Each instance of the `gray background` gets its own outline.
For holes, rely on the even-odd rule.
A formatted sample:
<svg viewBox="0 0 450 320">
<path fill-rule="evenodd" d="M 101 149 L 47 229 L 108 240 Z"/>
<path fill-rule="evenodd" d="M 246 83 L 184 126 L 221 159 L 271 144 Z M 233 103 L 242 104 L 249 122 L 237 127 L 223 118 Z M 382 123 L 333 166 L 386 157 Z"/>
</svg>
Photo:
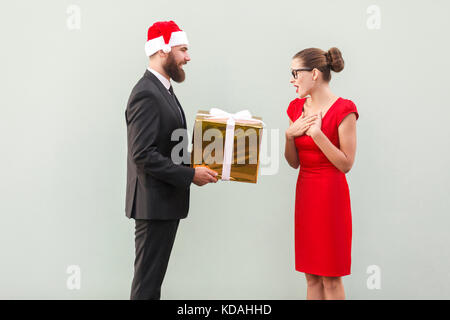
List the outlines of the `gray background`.
<svg viewBox="0 0 450 320">
<path fill-rule="evenodd" d="M 181 222 L 164 284 L 162 299 L 304 299 L 306 294 L 304 275 L 294 270 L 294 200 L 297 171 L 289 168 L 283 156 L 288 103 L 297 96 L 289 81 L 290 58 L 299 50 L 309 47 L 329 48 L 335 46 L 341 49 L 346 65 L 342 73 L 333 75 L 332 90 L 340 96 L 355 101 L 359 112 L 356 163 L 347 175 L 352 201 L 353 229 L 352 276 L 344 277 L 347 299 L 450 299 L 449 213 L 448 86 L 450 45 L 448 39 L 450 5 L 448 1 L 217 1 L 131 1 L 119 3 L 108 1 L 55 1 L 11 1 L 2 4 L 1 22 L 0 213 L 0 298 L 83 299 L 128 299 L 133 271 L 134 247 L 134 222 L 125 218 L 126 131 L 124 112 L 129 93 L 146 68 L 147 60 L 144 51 L 147 28 L 156 20 L 174 20 L 189 34 L 191 61 L 186 67 L 187 81 L 174 87 L 185 110 L 190 131 L 197 110 L 217 107 L 234 112 L 247 108 L 265 120 L 268 130 L 279 129 L 278 170 L 276 175 L 260 176 L 258 184 L 220 183 L 200 188 L 193 185 L 189 217 Z M 79 265 L 81 269 L 81 290 L 69 290 L 66 285 L 68 265 Z M 66 9 L 73 3 L 81 8 L 81 30 L 68 30 Z M 381 268 L 381 289 L 369 290 L 366 284 L 370 264 Z M 373 31 L 367 27 L 369 5 L 378 5 L 381 11 L 381 28 Z"/>
</svg>

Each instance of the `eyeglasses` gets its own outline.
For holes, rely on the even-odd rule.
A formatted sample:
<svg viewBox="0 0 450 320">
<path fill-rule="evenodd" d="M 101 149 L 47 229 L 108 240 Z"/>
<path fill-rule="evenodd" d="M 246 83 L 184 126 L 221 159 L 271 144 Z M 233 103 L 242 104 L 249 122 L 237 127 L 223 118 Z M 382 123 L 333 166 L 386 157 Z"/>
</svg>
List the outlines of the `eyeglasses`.
<svg viewBox="0 0 450 320">
<path fill-rule="evenodd" d="M 291 70 L 291 73 L 294 79 L 297 79 L 297 73 L 301 71 L 311 71 L 314 69 L 312 68 L 301 68 L 299 69 L 295 69 Z"/>
</svg>

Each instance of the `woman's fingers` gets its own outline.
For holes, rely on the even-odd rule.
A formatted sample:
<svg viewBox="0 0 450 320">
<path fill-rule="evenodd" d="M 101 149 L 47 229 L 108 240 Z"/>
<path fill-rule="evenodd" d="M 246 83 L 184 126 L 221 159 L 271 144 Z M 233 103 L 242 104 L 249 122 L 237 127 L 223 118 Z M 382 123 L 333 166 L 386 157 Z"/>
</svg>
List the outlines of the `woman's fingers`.
<svg viewBox="0 0 450 320">
<path fill-rule="evenodd" d="M 303 132 L 307 130 L 307 128 L 308 130 L 311 125 L 306 125 L 300 130 Z"/>
<path fill-rule="evenodd" d="M 312 116 L 307 118 L 301 119 L 299 120 L 302 120 L 298 122 L 301 124 L 311 122 L 317 120 L 317 116 Z"/>
<path fill-rule="evenodd" d="M 299 122 L 306 121 L 310 119 L 311 119 L 315 118 L 314 119 L 318 117 L 318 115 L 315 115 L 305 116 L 303 113 L 302 116 L 297 119 L 294 123 L 297 122 L 297 123 Z"/>
<path fill-rule="evenodd" d="M 305 122 L 315 121 L 317 118 L 317 116 L 315 115 L 308 117 L 303 120 Z"/>
<path fill-rule="evenodd" d="M 303 113 L 302 116 L 297 119 L 291 126 L 292 126 L 292 131 L 296 133 L 292 134 L 295 136 L 299 136 L 304 134 L 306 130 L 308 130 L 311 125 L 317 120 L 318 116 L 319 115 L 312 115 L 303 117 Z"/>
<path fill-rule="evenodd" d="M 295 131 L 293 135 L 295 137 L 301 136 L 301 135 L 305 134 L 306 131 L 310 128 L 312 124 L 305 124 L 301 126 L 296 130 Z"/>
<path fill-rule="evenodd" d="M 310 127 L 315 123 L 308 123 L 303 126 L 303 130 L 306 130 L 310 128 L 308 127 Z"/>
<path fill-rule="evenodd" d="M 306 123 L 306 125 L 314 123 L 316 120 L 317 119 L 313 119 L 309 120 L 303 123 L 304 126 Z"/>
</svg>

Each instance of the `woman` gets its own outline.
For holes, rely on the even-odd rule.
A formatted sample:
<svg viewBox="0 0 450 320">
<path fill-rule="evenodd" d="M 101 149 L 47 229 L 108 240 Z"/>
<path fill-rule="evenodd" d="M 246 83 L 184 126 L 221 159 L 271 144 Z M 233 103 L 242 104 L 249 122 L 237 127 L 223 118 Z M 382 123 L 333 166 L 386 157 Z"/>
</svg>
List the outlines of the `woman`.
<svg viewBox="0 0 450 320">
<path fill-rule="evenodd" d="M 351 249 L 352 231 L 350 197 L 345 175 L 353 165 L 356 149 L 356 121 L 359 117 L 355 104 L 350 100 L 339 97 L 332 93 L 329 86 L 331 71 L 338 72 L 343 71 L 344 63 L 340 50 L 336 48 L 332 48 L 326 52 L 316 48 L 310 48 L 298 52 L 291 61 L 292 75 L 291 82 L 294 86 L 299 97 L 291 102 L 287 110 L 290 125 L 286 132 L 285 157 L 290 166 L 296 169 L 300 166 L 296 188 L 295 211 L 295 263 L 297 271 L 305 273 L 307 284 L 307 299 L 346 299 L 341 277 L 350 274 L 351 264 Z"/>
</svg>

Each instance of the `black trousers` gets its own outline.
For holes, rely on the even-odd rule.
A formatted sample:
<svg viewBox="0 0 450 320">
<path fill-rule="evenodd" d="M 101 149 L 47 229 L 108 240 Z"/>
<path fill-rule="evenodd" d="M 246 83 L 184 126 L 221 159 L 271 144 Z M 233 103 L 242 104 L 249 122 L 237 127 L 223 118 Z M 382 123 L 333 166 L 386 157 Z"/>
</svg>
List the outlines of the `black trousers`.
<svg viewBox="0 0 450 320">
<path fill-rule="evenodd" d="M 161 288 L 168 264 L 180 219 L 168 220 L 143 220 L 137 219 L 135 222 L 135 251 L 134 274 L 131 291 L 130 300 L 160 300 Z"/>
</svg>

